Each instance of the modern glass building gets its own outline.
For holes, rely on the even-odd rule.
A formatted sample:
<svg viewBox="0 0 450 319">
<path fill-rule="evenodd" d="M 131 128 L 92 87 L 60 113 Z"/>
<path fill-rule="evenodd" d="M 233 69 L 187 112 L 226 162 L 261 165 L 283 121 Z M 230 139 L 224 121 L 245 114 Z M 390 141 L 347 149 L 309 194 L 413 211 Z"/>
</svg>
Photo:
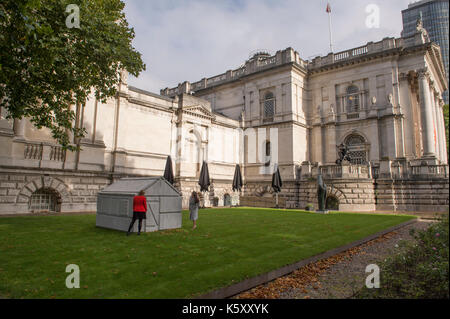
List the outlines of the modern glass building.
<svg viewBox="0 0 450 319">
<path fill-rule="evenodd" d="M 416 29 L 416 23 L 422 12 L 422 19 L 424 28 L 426 29 L 430 37 L 431 41 L 435 42 L 440 45 L 444 64 L 447 74 L 447 79 L 449 79 L 449 4 L 448 0 L 422 0 L 408 5 L 408 8 L 402 11 L 403 25 L 403 36 L 406 37 L 413 35 Z M 442 95 L 446 104 L 449 104 L 449 92 L 448 90 Z"/>
</svg>

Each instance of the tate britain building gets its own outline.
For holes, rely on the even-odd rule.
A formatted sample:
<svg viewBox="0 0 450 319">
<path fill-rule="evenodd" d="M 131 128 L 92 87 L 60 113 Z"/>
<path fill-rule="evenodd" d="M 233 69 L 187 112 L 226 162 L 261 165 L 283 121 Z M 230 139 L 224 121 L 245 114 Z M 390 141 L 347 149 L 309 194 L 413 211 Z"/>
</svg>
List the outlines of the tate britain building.
<svg viewBox="0 0 450 319">
<path fill-rule="evenodd" d="M 321 173 L 328 188 L 327 208 L 349 211 L 447 211 L 449 202 L 448 164 L 443 113 L 442 93 L 448 86 L 439 46 L 429 41 L 426 31 L 418 26 L 415 34 L 407 38 L 387 38 L 345 51 L 304 61 L 292 47 L 272 55 L 262 52 L 255 54 L 239 67 L 210 78 L 199 79 L 195 82 L 182 82 L 175 87 L 162 89 L 158 95 L 127 85 L 127 73 L 123 72 L 117 96 L 103 104 L 93 98 L 83 106 L 73 106 L 76 116 L 75 126 L 86 128 L 87 134 L 80 142 L 81 152 L 64 152 L 46 129 L 38 130 L 27 120 L 5 120 L 5 109 L 0 119 L 0 214 L 17 214 L 43 211 L 64 212 L 96 211 L 97 193 L 107 185 L 122 177 L 145 176 L 162 176 L 168 156 L 172 158 L 175 178 L 174 186 L 183 194 L 183 207 L 188 207 L 188 198 L 192 190 L 199 190 L 198 179 L 203 160 L 208 164 L 211 183 L 209 191 L 202 193 L 202 205 L 209 207 L 234 205 L 274 207 L 274 195 L 271 184 L 274 166 L 279 166 L 283 184 L 278 203 L 283 207 L 304 209 L 308 206 L 317 208 L 317 176 Z M 232 182 L 236 164 L 240 164 L 244 185 L 241 192 L 232 192 Z M 349 160 L 336 165 L 341 143 L 348 148 Z"/>
</svg>

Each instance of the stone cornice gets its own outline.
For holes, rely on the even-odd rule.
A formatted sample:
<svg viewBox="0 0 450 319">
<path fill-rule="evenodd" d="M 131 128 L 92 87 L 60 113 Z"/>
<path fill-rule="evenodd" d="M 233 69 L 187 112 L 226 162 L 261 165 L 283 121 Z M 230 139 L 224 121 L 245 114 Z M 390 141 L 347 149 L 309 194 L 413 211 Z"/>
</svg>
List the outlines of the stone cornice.
<svg viewBox="0 0 450 319">
<path fill-rule="evenodd" d="M 448 83 L 447 78 L 445 72 L 445 67 L 442 61 L 442 55 L 439 46 L 433 43 L 432 42 L 431 45 L 427 48 L 434 63 L 434 64 L 438 66 L 438 77 L 441 82 L 444 89 L 448 89 Z"/>
<path fill-rule="evenodd" d="M 295 69 L 300 72 L 305 76 L 307 75 L 307 71 L 301 66 L 294 62 L 290 62 L 274 66 L 270 68 L 265 69 L 256 71 L 252 73 L 243 75 L 241 77 L 224 82 L 220 82 L 216 84 L 212 84 L 208 87 L 196 90 L 194 96 L 198 96 L 199 94 L 204 95 L 215 90 L 217 88 L 223 86 L 230 85 L 249 80 L 254 77 L 260 76 L 264 73 L 271 72 L 281 72 L 283 68 L 287 70 L 291 69 Z"/>
<path fill-rule="evenodd" d="M 288 123 L 289 124 L 300 126 L 306 128 L 308 128 L 308 125 L 297 121 L 292 120 L 288 120 L 286 121 L 274 122 L 259 124 L 261 125 L 245 126 L 241 129 L 248 129 L 252 128 L 257 129 L 255 128 L 270 127 L 288 127 Z"/>
<path fill-rule="evenodd" d="M 161 111 L 169 113 L 173 113 L 175 111 L 174 110 L 170 108 L 166 108 L 160 105 L 146 101 L 135 98 L 130 96 L 130 95 L 127 94 L 122 96 L 125 98 L 126 98 L 129 103 L 140 105 L 146 107 L 152 108 Z"/>
<path fill-rule="evenodd" d="M 170 89 L 168 88 L 161 90 L 161 94 L 168 96 L 176 96 L 180 94 L 185 93 L 204 91 L 211 88 L 238 81 L 242 81 L 246 77 L 250 76 L 289 65 L 295 65 L 297 69 L 306 73 L 306 68 L 307 62 L 300 58 L 298 52 L 295 52 L 292 48 L 288 48 L 281 51 L 277 51 L 275 55 L 269 57 L 267 54 L 261 55 L 256 54 L 237 69 L 228 71 L 210 78 L 203 78 L 202 80 L 192 83 L 186 81 L 176 87 Z"/>
<path fill-rule="evenodd" d="M 102 177 L 107 178 L 110 176 L 111 172 L 103 170 L 96 171 L 92 170 L 84 170 L 78 169 L 78 170 L 66 168 L 62 169 L 62 168 L 35 167 L 27 166 L 28 167 L 20 166 L 16 166 L 0 165 L 0 171 L 3 172 L 22 173 L 20 174 L 31 172 L 35 173 L 38 176 L 48 174 L 59 174 L 63 175 L 72 174 L 77 176 L 86 177 Z"/>
<path fill-rule="evenodd" d="M 0 136 L 2 136 L 13 137 L 14 135 L 14 130 L 12 129 L 7 129 L 3 128 L 1 129 L 0 130 Z"/>
<path fill-rule="evenodd" d="M 219 125 L 219 126 L 231 128 L 235 129 L 240 128 L 240 127 L 239 123 L 235 124 L 235 125 L 233 124 L 224 122 L 217 120 L 217 116 L 215 120 L 212 120 L 212 124 Z"/>
</svg>

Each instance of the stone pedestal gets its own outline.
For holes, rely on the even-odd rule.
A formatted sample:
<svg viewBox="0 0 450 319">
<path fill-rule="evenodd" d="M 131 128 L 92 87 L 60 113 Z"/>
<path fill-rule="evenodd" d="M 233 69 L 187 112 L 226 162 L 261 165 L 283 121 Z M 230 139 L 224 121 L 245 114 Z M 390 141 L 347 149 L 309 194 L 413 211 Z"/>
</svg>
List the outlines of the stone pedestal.
<svg viewBox="0 0 450 319">
<path fill-rule="evenodd" d="M 389 160 L 382 160 L 380 161 L 379 176 L 382 178 L 392 178 L 391 163 L 391 161 Z"/>
<path fill-rule="evenodd" d="M 25 140 L 25 119 L 23 118 L 21 119 L 14 119 L 14 120 L 13 128 L 15 137 L 14 135 L 15 140 Z"/>
<path fill-rule="evenodd" d="M 312 172 L 312 166 L 310 162 L 306 161 L 302 163 L 301 168 L 301 179 L 304 179 L 310 177 Z"/>
</svg>

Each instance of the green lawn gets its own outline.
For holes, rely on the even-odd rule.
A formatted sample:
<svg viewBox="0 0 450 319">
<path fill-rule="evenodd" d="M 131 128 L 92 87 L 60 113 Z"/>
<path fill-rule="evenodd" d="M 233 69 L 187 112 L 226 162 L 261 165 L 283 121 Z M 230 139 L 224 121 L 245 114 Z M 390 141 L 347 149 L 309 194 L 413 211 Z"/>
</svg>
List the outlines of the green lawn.
<svg viewBox="0 0 450 319">
<path fill-rule="evenodd" d="M 348 213 L 336 213 L 323 215 L 299 211 L 243 208 L 226 209 L 205 209 L 199 211 L 198 228 L 193 231 L 187 212 L 183 212 L 183 229 L 127 236 L 122 232 L 95 227 L 95 215 L 76 215 L 0 218 L 0 297 L 13 298 L 186 298 L 237 282 L 245 279 L 338 247 L 413 218 L 409 216 L 352 214 Z M 81 289 L 68 289 L 65 285 L 66 275 L 65 269 L 68 264 L 76 264 L 80 267 Z"/>
</svg>

